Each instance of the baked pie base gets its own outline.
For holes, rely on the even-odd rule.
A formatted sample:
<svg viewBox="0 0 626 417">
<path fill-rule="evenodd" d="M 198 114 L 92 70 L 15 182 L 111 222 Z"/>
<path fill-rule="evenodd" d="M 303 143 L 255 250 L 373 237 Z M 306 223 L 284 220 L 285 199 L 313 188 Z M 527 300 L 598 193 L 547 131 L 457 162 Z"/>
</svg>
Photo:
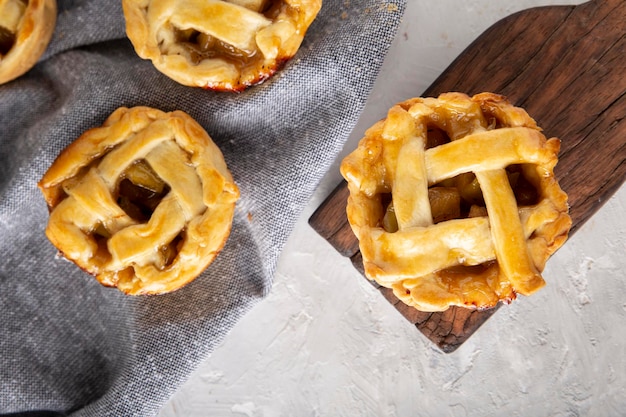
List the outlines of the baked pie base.
<svg viewBox="0 0 626 417">
<path fill-rule="evenodd" d="M 308 28 L 319 12 L 323 0 L 122 0 L 127 34 L 139 57 L 151 60 L 158 70 L 181 84 L 216 90 L 239 91 L 266 80 L 282 67 L 285 62 L 293 57 L 298 50 Z"/>
<path fill-rule="evenodd" d="M 8 82 L 22 75 L 32 68 L 44 52 L 51 39 L 56 24 L 57 10 L 56 0 L 0 0 L 0 84 Z"/>
<path fill-rule="evenodd" d="M 62 255 L 96 278 L 102 285 L 115 287 L 127 294 L 158 294 L 174 291 L 197 277 L 214 259 L 223 247 L 230 233 L 235 204 L 239 193 L 220 151 L 203 128 L 186 113 L 179 111 L 168 113 L 146 107 L 118 108 L 100 127 L 86 131 L 60 154 L 38 184 L 51 213 L 45 234 Z"/>
<path fill-rule="evenodd" d="M 517 294 L 530 295 L 546 284 L 541 274 L 547 260 L 565 241 L 571 225 L 566 195 L 559 186 L 553 172 L 561 142 L 557 138 L 546 139 L 534 120 L 522 109 L 511 105 L 504 96 L 484 92 L 472 97 L 459 93 L 447 93 L 435 98 L 413 98 L 391 108 L 386 118 L 369 129 L 355 151 L 342 160 L 341 169 L 350 191 L 347 207 L 348 220 L 359 241 L 366 276 L 393 291 L 399 299 L 421 311 L 443 311 L 451 306 L 484 309 L 515 299 Z"/>
</svg>

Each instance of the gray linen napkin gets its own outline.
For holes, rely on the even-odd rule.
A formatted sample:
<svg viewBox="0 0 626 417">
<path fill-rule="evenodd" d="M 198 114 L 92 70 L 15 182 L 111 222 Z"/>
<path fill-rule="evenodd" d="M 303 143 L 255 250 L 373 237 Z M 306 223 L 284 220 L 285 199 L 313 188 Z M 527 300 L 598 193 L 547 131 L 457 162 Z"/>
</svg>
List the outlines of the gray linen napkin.
<svg viewBox="0 0 626 417">
<path fill-rule="evenodd" d="M 110 416 L 153 415 L 241 317 L 270 291 L 273 274 L 284 242 L 312 192 L 337 155 L 356 122 L 402 16 L 405 0 L 326 0 L 297 55 L 274 79 L 240 94 L 212 92 L 181 86 L 155 70 L 150 62 L 139 59 L 125 35 L 124 21 L 119 0 L 60 0 L 58 21 L 53 40 L 39 64 L 24 76 L 0 88 L 0 413 L 46 410 L 79 416 Z M 102 286 L 71 263 L 55 257 L 56 251 L 43 235 L 48 213 L 36 184 L 58 153 L 88 128 L 99 126 L 116 107 L 148 105 L 166 111 L 181 109 L 195 118 L 219 145 L 241 191 L 230 238 L 215 262 L 195 281 L 171 295 L 132 298 Z"/>
</svg>

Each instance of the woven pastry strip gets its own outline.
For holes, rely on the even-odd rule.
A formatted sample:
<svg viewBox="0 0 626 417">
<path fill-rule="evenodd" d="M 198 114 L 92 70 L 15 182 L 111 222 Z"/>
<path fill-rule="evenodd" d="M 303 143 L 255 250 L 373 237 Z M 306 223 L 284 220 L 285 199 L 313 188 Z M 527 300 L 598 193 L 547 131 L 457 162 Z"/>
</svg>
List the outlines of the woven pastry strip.
<svg viewBox="0 0 626 417">
<path fill-rule="evenodd" d="M 571 222 L 567 213 L 567 197 L 560 188 L 553 175 L 560 143 L 558 139 L 546 139 L 534 121 L 521 109 L 514 107 L 501 96 L 485 93 L 471 98 L 463 94 L 449 93 L 436 98 L 412 99 L 393 107 L 386 118 L 367 131 L 358 148 L 344 159 L 341 169 L 350 189 L 347 211 L 350 224 L 359 240 L 366 276 L 393 290 L 398 299 L 422 311 L 442 311 L 453 305 L 475 308 L 491 308 L 500 301 L 509 302 L 519 294 L 530 295 L 546 284 L 540 273 L 548 258 L 565 241 Z M 446 184 L 467 173 L 475 175 L 486 210 L 485 215 L 471 214 L 435 223 L 432 211 L 429 188 Z M 507 167 L 518 166 L 521 175 L 536 188 L 537 198 L 530 204 L 518 204 Z M 390 194 L 397 230 L 389 231 L 383 227 L 385 214 L 384 195 Z M 433 129 L 445 132 L 447 140 L 431 138 Z"/>
</svg>

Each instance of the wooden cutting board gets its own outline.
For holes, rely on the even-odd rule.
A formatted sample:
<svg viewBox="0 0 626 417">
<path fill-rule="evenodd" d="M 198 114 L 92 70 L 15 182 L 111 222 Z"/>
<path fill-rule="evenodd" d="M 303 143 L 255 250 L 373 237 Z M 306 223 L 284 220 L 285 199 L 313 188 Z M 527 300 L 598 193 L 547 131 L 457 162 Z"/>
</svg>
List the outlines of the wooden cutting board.
<svg viewBox="0 0 626 417">
<path fill-rule="evenodd" d="M 547 137 L 559 137 L 562 142 L 559 162 L 554 172 L 568 195 L 574 232 L 623 184 L 626 173 L 626 0 L 597 0 L 574 6 L 550 6 L 531 9 L 514 14 L 496 23 L 470 45 L 422 95 L 436 96 L 443 92 L 458 91 L 471 95 L 486 91 L 504 94 L 513 103 L 526 109 L 543 129 Z M 384 297 L 397 308 L 402 315 L 444 352 L 452 352 L 471 336 L 498 308 L 483 312 L 454 307 L 443 313 L 424 313 L 402 304 L 388 289 L 377 286 Z M 348 225 L 345 211 L 348 194 L 346 183 L 342 182 L 310 218 L 309 224 L 344 256 L 351 258 L 356 269 L 364 273 L 357 240 Z"/>
</svg>

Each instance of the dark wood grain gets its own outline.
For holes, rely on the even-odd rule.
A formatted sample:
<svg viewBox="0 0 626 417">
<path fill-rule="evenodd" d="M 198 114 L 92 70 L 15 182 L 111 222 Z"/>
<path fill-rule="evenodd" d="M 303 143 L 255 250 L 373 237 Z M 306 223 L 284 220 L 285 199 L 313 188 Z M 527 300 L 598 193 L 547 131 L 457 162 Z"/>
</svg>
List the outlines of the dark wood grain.
<svg viewBox="0 0 626 417">
<path fill-rule="evenodd" d="M 496 23 L 471 44 L 441 75 L 425 92 L 423 96 L 435 96 L 447 91 L 460 91 L 471 95 L 486 91 L 504 94 L 514 104 L 525 108 L 543 129 L 547 137 L 559 137 L 562 143 L 559 161 L 555 171 L 562 187 L 568 194 L 573 225 L 571 235 L 624 183 L 626 172 L 626 0 L 597 0 L 574 6 L 554 6 L 535 8 L 514 14 Z M 423 334 L 445 352 L 452 352 L 468 339 L 498 308 L 487 311 L 474 311 L 462 308 L 453 308 L 441 313 L 422 313 L 403 304 L 387 289 L 373 284 L 390 303 Z M 346 183 L 342 181 L 309 220 L 310 225 L 344 256 L 349 257 L 358 271 L 364 273 L 357 241 L 347 221 L 345 210 L 348 193 Z"/>
</svg>

